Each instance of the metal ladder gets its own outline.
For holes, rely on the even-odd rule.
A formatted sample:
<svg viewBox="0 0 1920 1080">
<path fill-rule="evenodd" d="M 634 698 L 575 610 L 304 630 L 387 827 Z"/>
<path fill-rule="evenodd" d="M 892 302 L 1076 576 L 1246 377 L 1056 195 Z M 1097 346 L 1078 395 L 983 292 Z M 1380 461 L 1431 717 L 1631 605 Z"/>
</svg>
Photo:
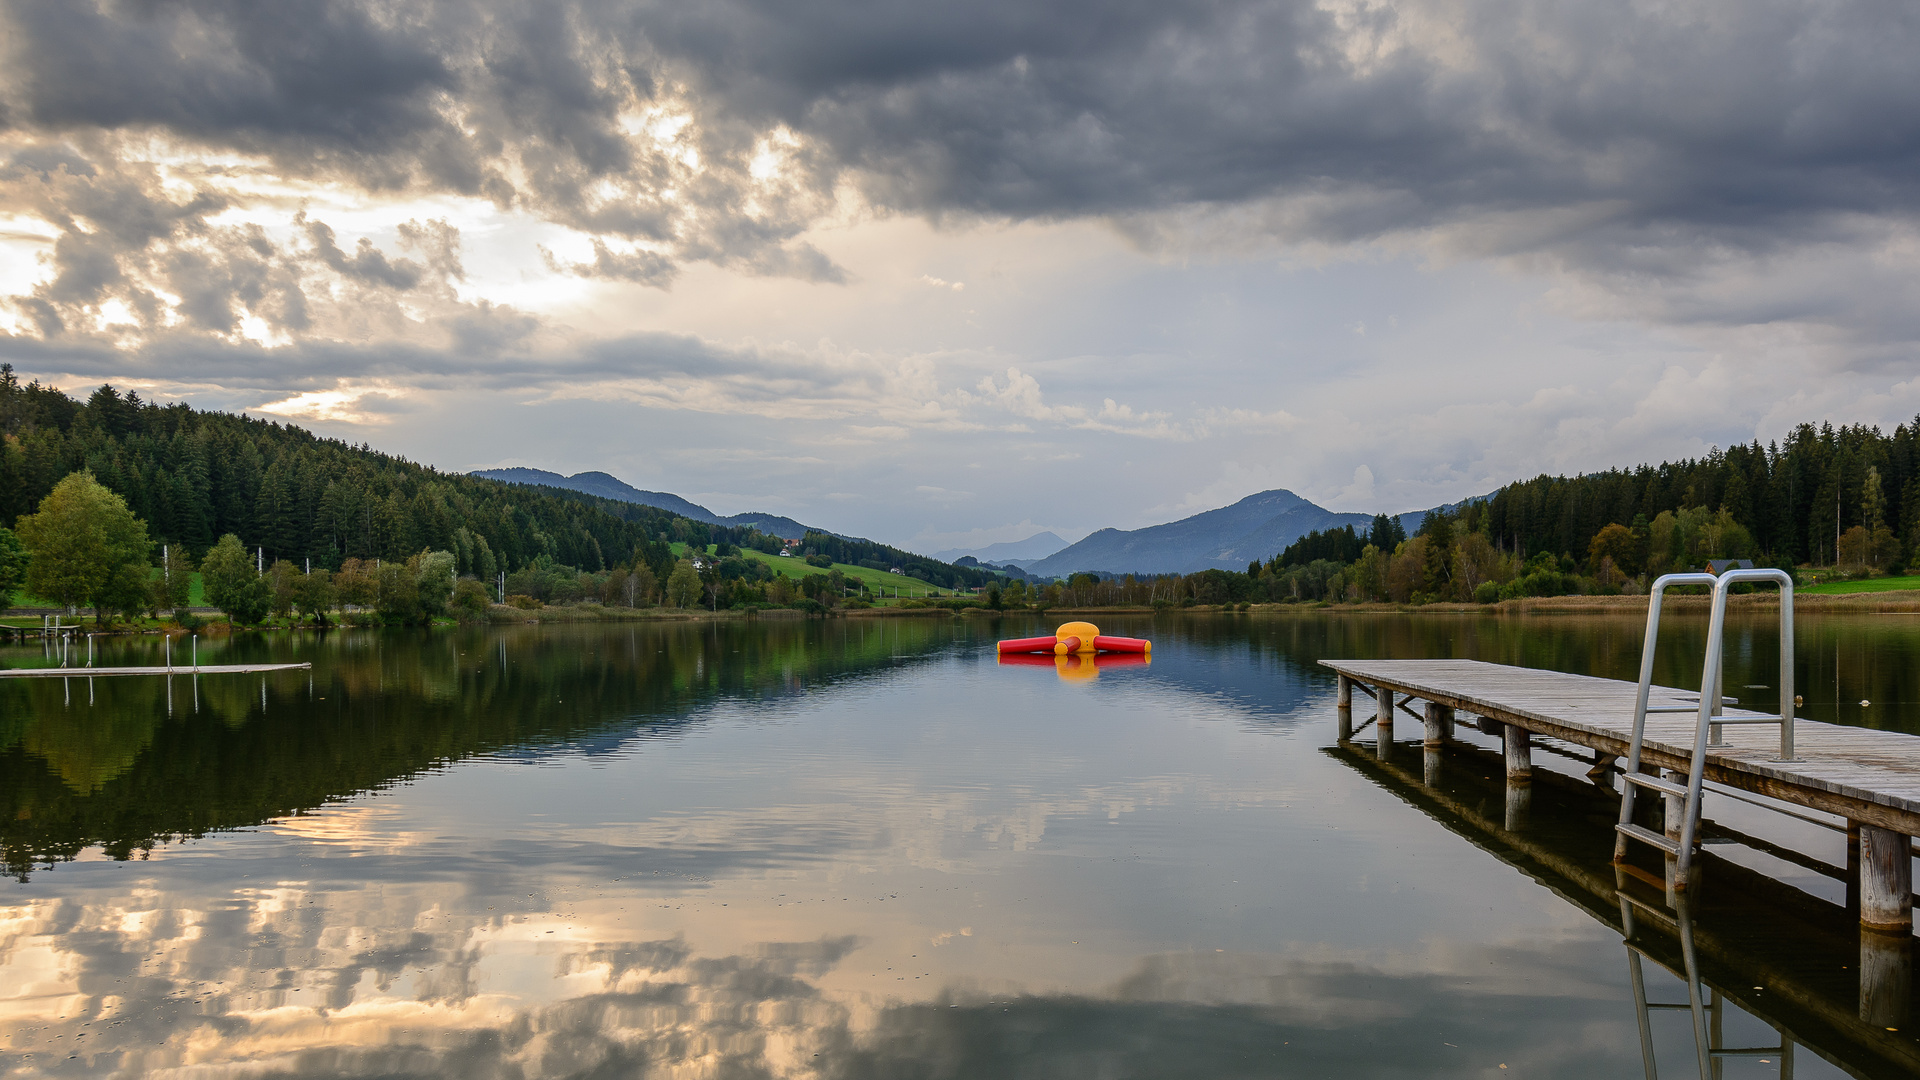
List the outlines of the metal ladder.
<svg viewBox="0 0 1920 1080">
<path fill-rule="evenodd" d="M 1658 1080 L 1651 1016 L 1653 1012 L 1687 1010 L 1691 1016 L 1697 1064 L 1701 1080 L 1722 1080 L 1722 1062 L 1728 1058 L 1770 1058 L 1777 1062 L 1780 1080 L 1793 1080 L 1795 1043 L 1784 1031 L 1772 1024 L 1780 1038 L 1777 1046 L 1729 1048 L 1724 1046 L 1724 1002 L 1717 990 L 1703 984 L 1697 964 L 1689 904 L 1684 896 L 1677 898 L 1672 916 L 1629 894 L 1624 878 L 1616 878 L 1631 985 L 1634 996 L 1646 1080 Z M 1678 935 L 1683 970 L 1677 971 L 1636 943 L 1638 910 L 1671 927 Z M 1648 1002 L 1643 961 L 1648 960 L 1683 981 L 1689 998 L 1685 1003 Z"/>
<path fill-rule="evenodd" d="M 1725 745 L 1721 729 L 1728 724 L 1780 724 L 1780 761 L 1794 761 L 1793 580 L 1787 572 L 1773 569 L 1730 569 L 1717 576 L 1701 572 L 1663 575 L 1651 585 L 1646 631 L 1615 846 L 1615 862 L 1625 860 L 1628 839 L 1644 842 L 1673 857 L 1672 890 L 1684 891 L 1689 884 L 1700 816 L 1707 749 Z M 1732 585 L 1744 582 L 1773 582 L 1780 587 L 1780 655 L 1779 668 L 1780 714 L 1776 717 L 1725 718 L 1722 714 L 1722 679 L 1726 604 Z M 1648 707 L 1663 594 L 1670 585 L 1712 585 L 1712 604 L 1698 705 Z M 1648 712 L 1697 712 L 1694 746 L 1684 787 L 1671 769 L 1661 778 L 1641 772 L 1642 753 Z M 1660 834 L 1633 822 L 1637 790 L 1644 788 L 1681 802 L 1682 812 L 1677 836 Z M 1675 827 L 1669 815 L 1665 825 L 1670 834 Z"/>
</svg>

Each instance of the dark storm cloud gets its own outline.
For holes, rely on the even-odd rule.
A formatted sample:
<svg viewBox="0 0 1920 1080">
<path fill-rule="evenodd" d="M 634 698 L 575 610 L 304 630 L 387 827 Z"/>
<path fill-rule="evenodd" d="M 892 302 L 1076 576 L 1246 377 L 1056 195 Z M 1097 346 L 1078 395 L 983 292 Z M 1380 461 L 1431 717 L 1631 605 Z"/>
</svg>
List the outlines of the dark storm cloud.
<svg viewBox="0 0 1920 1080">
<path fill-rule="evenodd" d="M 297 0 L 268 6 L 232 0 L 0 0 L 0 179 L 7 199 L 56 225 L 55 279 L 13 307 L 40 334 L 103 322 L 109 298 L 145 329 L 183 324 L 227 335 L 249 314 L 288 334 L 362 334 L 399 325 L 391 303 L 345 327 L 328 321 L 299 279 L 321 265 L 356 291 L 449 295 L 454 270 L 335 241 L 312 222 L 299 260 L 209 221 L 242 196 L 212 167 L 193 196 L 161 185 L 150 135 L 204 151 L 263 156 L 274 173 L 368 190 L 466 194 L 587 233 L 591 258 L 546 257 L 553 270 L 664 287 L 695 260 L 746 273 L 844 283 L 847 272 L 798 238 L 850 187 L 877 208 L 940 219 L 1110 217 L 1143 243 L 1180 245 L 1208 235 L 1349 243 L 1424 232 L 1466 256 L 1543 254 L 1651 319 L 1697 323 L 1824 322 L 1860 339 L 1907 341 L 1907 270 L 1841 290 L 1798 287 L 1836 250 L 1864 266 L 1892 228 L 1912 226 L 1920 187 L 1920 8 L 1883 0 L 1703 2 L 1660 8 L 1619 0 L 1243 0 L 983 0 L 942 6 L 885 0 L 575 0 L 566 4 L 508 0 Z M 1753 258 L 1774 259 L 1772 296 L 1731 292 Z M 771 174 L 755 163 L 777 141 L 781 163 Z"/>
<path fill-rule="evenodd" d="M 246 146 L 304 140 L 340 153 L 386 154 L 398 140 L 415 139 L 444 127 L 433 111 L 434 95 L 456 89 L 443 45 L 425 27 L 400 12 L 378 18 L 370 6 L 317 0 L 296 0 L 268 5 L 234 2 L 39 3 L 28 0 L 4 6 L 13 43 L 10 113 L 15 123 L 55 130 L 157 126 L 216 144 Z"/>
<path fill-rule="evenodd" d="M 818 142 L 820 178 L 850 168 L 882 204 L 917 211 L 1052 216 L 1149 211 L 1171 205 L 1314 194 L 1331 197 L 1309 230 L 1350 238 L 1486 212 L 1614 201 L 1619 225 L 1722 230 L 1815 211 L 1911 209 L 1920 136 L 1920 13 L 1902 3 L 1700 3 L 1659 10 L 1620 1 L 1323 6 L 1297 2 L 1052 3 L 718 0 L 697 5 L 586 0 L 564 6 L 499 3 L 11 3 L 4 6 L 15 46 L 6 98 L 12 123 L 48 132 L 157 126 L 189 138 L 276 154 L 283 165 L 338 169 L 371 187 L 410 181 L 530 203 L 597 233 L 663 238 L 663 211 L 640 197 L 597 206 L 587 191 L 598 179 L 667 173 L 618 128 L 618 112 L 676 82 L 692 87 L 704 154 L 719 160 L 747 152 L 755 133 L 782 122 Z M 739 191 L 725 184 L 702 197 L 719 207 Z"/>
</svg>

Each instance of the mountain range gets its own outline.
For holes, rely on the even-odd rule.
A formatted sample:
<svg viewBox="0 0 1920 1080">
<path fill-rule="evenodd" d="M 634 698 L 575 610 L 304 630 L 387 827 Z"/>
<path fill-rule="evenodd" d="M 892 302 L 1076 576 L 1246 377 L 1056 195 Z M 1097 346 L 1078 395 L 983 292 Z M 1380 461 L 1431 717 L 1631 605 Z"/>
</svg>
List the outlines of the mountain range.
<svg viewBox="0 0 1920 1080">
<path fill-rule="evenodd" d="M 933 554 L 931 558 L 950 563 L 969 555 L 980 562 L 1001 565 L 1016 562 L 1024 563 L 1042 559 L 1068 547 L 1068 542 L 1048 530 L 1018 541 L 1002 542 L 975 549 L 950 549 Z"/>
<path fill-rule="evenodd" d="M 1043 559 L 1017 562 L 1030 575 L 1042 578 L 1063 577 L 1082 570 L 1103 573 L 1192 573 L 1214 568 L 1242 571 L 1252 562 L 1268 560 L 1311 531 L 1325 531 L 1349 525 L 1363 532 L 1372 526 L 1372 514 L 1332 512 L 1282 488 L 1254 494 L 1234 504 L 1169 523 L 1133 530 L 1103 529 Z M 1475 498 L 1440 507 L 1395 515 L 1408 535 L 1416 531 L 1427 514 L 1437 511 L 1454 512 Z"/>
<path fill-rule="evenodd" d="M 1268 560 L 1294 540 L 1312 531 L 1352 525 L 1363 530 L 1371 524 L 1371 515 L 1329 511 L 1289 491 L 1278 489 L 1254 494 L 1234 504 L 1168 523 L 1130 531 L 1108 528 L 1097 531 L 1078 542 L 1025 567 L 1030 575 L 1046 578 L 1084 571 L 1107 573 L 1190 573 L 1212 568 L 1244 571 L 1250 562 Z"/>
<path fill-rule="evenodd" d="M 1254 494 L 1234 504 L 1172 522 L 1129 531 L 1107 527 L 1071 545 L 1052 532 L 975 549 L 949 549 L 931 557 L 949 563 L 969 555 L 984 564 L 1019 566 L 1032 576 L 1044 579 L 1086 571 L 1102 573 L 1191 573 L 1213 568 L 1244 571 L 1250 562 L 1268 560 L 1305 534 L 1350 525 L 1361 531 L 1371 526 L 1371 514 L 1332 512 L 1282 488 Z M 568 476 L 537 469 L 518 467 L 475 471 L 470 475 L 518 484 L 550 486 L 664 509 L 698 521 L 725 526 L 751 526 L 771 535 L 795 539 L 814 529 L 784 516 L 752 512 L 723 517 L 678 495 L 637 489 L 604 472 L 592 471 Z M 1414 511 L 1397 516 L 1410 535 L 1429 511 Z M 1435 509 L 1453 511 L 1474 499 Z"/>
<path fill-rule="evenodd" d="M 472 471 L 473 476 L 524 485 L 541 485 L 576 491 L 607 499 L 656 507 L 704 523 L 733 527 L 752 526 L 767 534 L 789 539 L 803 537 L 810 527 L 783 516 L 751 512 L 722 517 L 699 505 L 674 494 L 637 489 L 604 472 L 592 471 L 566 476 L 549 471 L 520 467 Z"/>
</svg>

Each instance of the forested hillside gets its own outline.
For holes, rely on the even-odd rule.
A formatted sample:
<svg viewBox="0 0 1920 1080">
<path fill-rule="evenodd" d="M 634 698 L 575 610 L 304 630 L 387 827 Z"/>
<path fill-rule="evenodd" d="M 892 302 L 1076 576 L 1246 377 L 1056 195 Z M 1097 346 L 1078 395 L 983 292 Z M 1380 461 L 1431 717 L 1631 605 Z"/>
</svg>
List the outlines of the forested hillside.
<svg viewBox="0 0 1920 1080">
<path fill-rule="evenodd" d="M 1869 426 L 1800 425 L 1784 441 L 1717 449 L 1702 458 L 1568 477 L 1541 477 L 1501 487 L 1485 504 L 1484 529 L 1497 544 L 1526 551 L 1585 556 L 1594 538 L 1609 524 L 1631 526 L 1638 516 L 1650 522 L 1662 512 L 1699 507 L 1725 511 L 1750 534 L 1756 550 L 1792 563 L 1831 564 L 1836 561 L 1835 536 L 1857 526 L 1887 529 L 1909 551 L 1920 537 L 1920 418 L 1887 434 Z"/>
<path fill-rule="evenodd" d="M 749 531 L 710 526 L 653 508 L 439 472 L 372 449 L 318 437 L 296 426 L 175 405 L 159 406 L 102 386 L 84 404 L 53 388 L 21 384 L 9 366 L 0 366 L 0 524 L 33 511 L 63 476 L 83 468 L 126 501 L 155 541 L 186 545 L 197 558 L 223 534 L 234 533 L 249 548 L 264 547 L 266 558 L 332 568 L 349 558 L 398 560 L 430 548 L 455 553 L 459 573 L 487 578 L 545 561 L 591 572 L 638 561 L 671 563 L 666 542 L 740 543 Z"/>
</svg>

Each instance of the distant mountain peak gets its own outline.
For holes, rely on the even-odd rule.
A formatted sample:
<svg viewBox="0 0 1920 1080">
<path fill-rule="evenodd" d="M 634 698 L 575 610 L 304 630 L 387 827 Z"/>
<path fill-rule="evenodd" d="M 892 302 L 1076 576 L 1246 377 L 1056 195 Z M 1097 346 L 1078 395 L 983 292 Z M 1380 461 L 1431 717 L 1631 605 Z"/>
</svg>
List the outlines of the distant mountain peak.
<svg viewBox="0 0 1920 1080">
<path fill-rule="evenodd" d="M 1361 530 L 1371 525 L 1374 514 L 1332 512 L 1284 488 L 1254 493 L 1226 507 L 1196 513 L 1176 521 L 1135 530 L 1104 528 L 1048 557 L 1026 565 L 1028 573 L 1042 577 L 1066 576 L 1081 571 L 1108 573 L 1190 573 L 1214 568 L 1244 571 L 1250 562 L 1267 560 L 1307 533 L 1351 526 Z"/>
</svg>

